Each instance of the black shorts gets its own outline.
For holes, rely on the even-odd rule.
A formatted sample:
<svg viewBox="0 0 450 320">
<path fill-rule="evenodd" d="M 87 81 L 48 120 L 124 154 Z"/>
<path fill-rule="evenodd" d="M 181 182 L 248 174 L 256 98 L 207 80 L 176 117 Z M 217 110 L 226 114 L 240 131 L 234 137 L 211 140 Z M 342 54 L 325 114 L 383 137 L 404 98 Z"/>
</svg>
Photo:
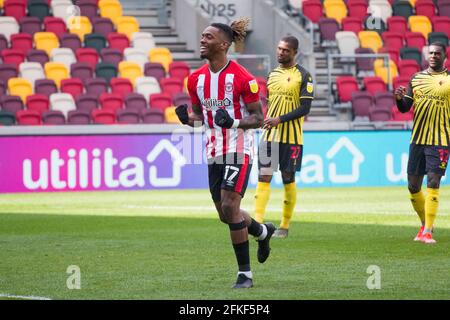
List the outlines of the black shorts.
<svg viewBox="0 0 450 320">
<path fill-rule="evenodd" d="M 208 161 L 208 166 L 209 186 L 213 201 L 218 203 L 221 199 L 221 191 L 222 189 L 239 193 L 243 198 L 245 193 L 247 186 L 252 164 L 250 157 L 245 154 L 232 153 L 225 156 L 218 157 L 212 160 Z"/>
<path fill-rule="evenodd" d="M 289 144 L 273 142 L 261 141 L 259 146 L 258 153 L 258 161 L 259 169 L 264 168 L 270 168 L 274 171 L 280 170 L 286 172 L 296 172 L 301 170 L 303 147 L 302 145 Z"/>
<path fill-rule="evenodd" d="M 408 175 L 422 176 L 430 172 L 439 174 L 443 176 L 445 175 L 449 157 L 450 147 L 438 146 L 424 145 L 410 144 L 408 166 L 407 171 Z"/>
</svg>

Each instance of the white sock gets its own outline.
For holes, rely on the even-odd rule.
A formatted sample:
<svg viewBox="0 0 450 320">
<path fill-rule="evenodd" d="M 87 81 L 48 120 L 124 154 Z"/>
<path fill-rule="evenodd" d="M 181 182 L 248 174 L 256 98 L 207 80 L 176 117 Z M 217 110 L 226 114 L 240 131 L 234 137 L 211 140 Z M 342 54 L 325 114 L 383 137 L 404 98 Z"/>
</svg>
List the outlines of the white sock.
<svg viewBox="0 0 450 320">
<path fill-rule="evenodd" d="M 258 240 L 264 240 L 266 238 L 267 234 L 267 228 L 265 224 L 261 224 L 263 229 L 263 230 L 261 234 L 258 238 Z"/>
<path fill-rule="evenodd" d="M 250 271 L 245 272 L 243 271 L 238 271 L 238 275 L 241 274 L 243 274 L 248 278 L 252 279 L 253 277 L 252 272 Z"/>
</svg>

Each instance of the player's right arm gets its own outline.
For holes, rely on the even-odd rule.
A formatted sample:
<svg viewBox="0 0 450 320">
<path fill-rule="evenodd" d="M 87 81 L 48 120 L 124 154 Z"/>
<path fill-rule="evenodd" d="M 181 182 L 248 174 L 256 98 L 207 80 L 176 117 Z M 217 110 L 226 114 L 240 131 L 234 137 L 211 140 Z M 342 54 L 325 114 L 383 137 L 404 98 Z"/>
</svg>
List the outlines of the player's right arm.
<svg viewBox="0 0 450 320">
<path fill-rule="evenodd" d="M 394 92 L 397 107 L 400 112 L 404 113 L 408 112 L 411 108 L 413 104 L 413 98 L 411 93 L 408 94 L 406 88 L 402 86 L 399 86 Z"/>
</svg>

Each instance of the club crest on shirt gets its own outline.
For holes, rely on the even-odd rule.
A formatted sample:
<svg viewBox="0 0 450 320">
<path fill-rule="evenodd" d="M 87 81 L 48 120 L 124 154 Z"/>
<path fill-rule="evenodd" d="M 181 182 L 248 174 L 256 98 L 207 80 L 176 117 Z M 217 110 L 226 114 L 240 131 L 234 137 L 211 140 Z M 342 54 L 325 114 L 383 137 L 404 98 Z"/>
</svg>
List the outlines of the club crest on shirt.
<svg viewBox="0 0 450 320">
<path fill-rule="evenodd" d="M 228 93 L 232 93 L 233 89 L 233 83 L 231 82 L 229 82 L 225 84 L 225 92 Z"/>
<path fill-rule="evenodd" d="M 258 86 L 257 82 L 254 78 L 253 80 L 249 81 L 250 91 L 253 93 L 257 93 L 259 89 Z"/>
</svg>

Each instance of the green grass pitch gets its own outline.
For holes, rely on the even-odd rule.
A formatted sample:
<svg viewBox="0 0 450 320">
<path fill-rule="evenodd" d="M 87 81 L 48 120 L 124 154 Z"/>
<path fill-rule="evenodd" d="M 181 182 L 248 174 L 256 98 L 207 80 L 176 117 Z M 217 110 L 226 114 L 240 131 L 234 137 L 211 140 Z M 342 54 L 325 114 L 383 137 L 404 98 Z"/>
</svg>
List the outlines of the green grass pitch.
<svg viewBox="0 0 450 320">
<path fill-rule="evenodd" d="M 0 195 L 0 299 L 9 299 L 13 296 L 31 296 L 55 299 L 309 299 L 450 299 L 450 187 L 441 188 L 441 200 L 434 237 L 439 242 L 434 246 L 411 241 L 418 230 L 418 218 L 412 210 L 406 187 L 387 187 L 383 188 L 299 188 L 297 206 L 288 239 L 273 239 L 271 255 L 265 264 L 258 264 L 256 257 L 257 243 L 251 238 L 250 249 L 255 288 L 244 290 L 231 290 L 236 277 L 236 262 L 230 242 L 228 227 L 218 220 L 208 190 L 65 193 L 47 193 Z M 278 224 L 281 216 L 282 189 L 273 189 L 266 218 Z M 81 274 L 81 289 L 68 290 L 66 282 L 70 275 L 66 272 L 69 265 L 79 266 Z M 381 288 L 369 290 L 366 284 L 370 275 L 366 269 L 372 265 L 380 267 Z M 249 188 L 241 206 L 248 211 L 252 211 L 254 190 Z"/>
</svg>

